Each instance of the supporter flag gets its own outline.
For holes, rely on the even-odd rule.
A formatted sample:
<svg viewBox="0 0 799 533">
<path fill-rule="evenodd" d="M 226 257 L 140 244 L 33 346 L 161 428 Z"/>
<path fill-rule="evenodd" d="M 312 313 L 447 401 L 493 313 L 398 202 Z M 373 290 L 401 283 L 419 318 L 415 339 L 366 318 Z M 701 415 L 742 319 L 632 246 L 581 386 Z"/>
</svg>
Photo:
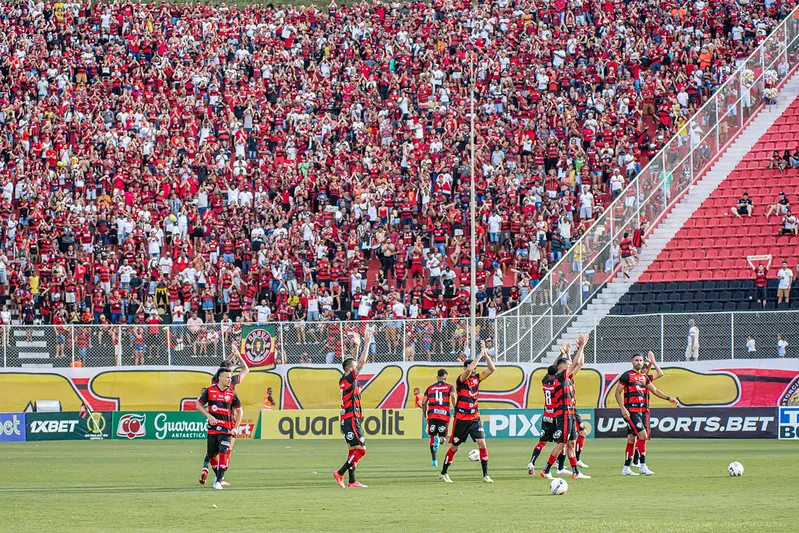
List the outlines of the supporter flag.
<svg viewBox="0 0 799 533">
<path fill-rule="evenodd" d="M 246 326 L 242 327 L 242 339 L 240 353 L 249 367 L 262 367 L 267 366 L 274 367 L 277 347 L 277 340 L 276 329 L 274 325 L 260 325 L 256 326 Z"/>
</svg>

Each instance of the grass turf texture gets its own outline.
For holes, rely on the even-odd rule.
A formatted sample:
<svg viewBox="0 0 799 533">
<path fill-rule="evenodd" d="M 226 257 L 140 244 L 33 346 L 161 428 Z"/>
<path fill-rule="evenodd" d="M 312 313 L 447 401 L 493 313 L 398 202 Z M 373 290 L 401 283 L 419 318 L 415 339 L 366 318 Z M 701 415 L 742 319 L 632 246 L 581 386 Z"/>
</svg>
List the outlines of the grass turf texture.
<svg viewBox="0 0 799 533">
<path fill-rule="evenodd" d="M 638 531 L 794 531 L 796 511 L 789 499 L 798 487 L 796 473 L 799 462 L 799 446 L 789 441 L 754 441 L 652 440 L 647 457 L 655 477 L 620 477 L 623 440 L 588 440 L 583 456 L 592 480 L 569 480 L 569 492 L 563 496 L 551 496 L 548 481 L 525 473 L 533 441 L 489 439 L 491 485 L 482 484 L 479 463 L 467 460 L 472 445 L 462 447 L 450 472 L 454 484 L 438 482 L 438 469 L 431 466 L 427 441 L 369 441 L 368 454 L 360 463 L 358 477 L 369 489 L 340 489 L 330 474 L 344 462 L 345 448 L 341 441 L 237 441 L 227 478 L 233 485 L 220 492 L 198 484 L 205 441 L 7 443 L 0 445 L 4 476 L 0 492 L 0 521 L 11 531 L 204 531 L 210 528 L 243 531 L 500 531 L 619 531 L 635 526 Z M 746 467 L 743 478 L 729 478 L 726 466 L 736 459 Z M 546 463 L 549 445 L 538 461 L 540 468 Z"/>
</svg>

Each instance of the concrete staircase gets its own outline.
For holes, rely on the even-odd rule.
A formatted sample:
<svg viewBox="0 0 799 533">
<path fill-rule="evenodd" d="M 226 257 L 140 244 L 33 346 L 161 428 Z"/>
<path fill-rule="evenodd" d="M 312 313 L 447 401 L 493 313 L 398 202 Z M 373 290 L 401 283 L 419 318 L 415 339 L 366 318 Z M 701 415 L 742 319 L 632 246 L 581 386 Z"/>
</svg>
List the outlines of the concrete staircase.
<svg viewBox="0 0 799 533">
<path fill-rule="evenodd" d="M 578 333 L 592 333 L 596 326 L 619 301 L 629 288 L 654 261 L 667 244 L 701 205 L 720 184 L 736 167 L 785 110 L 799 95 L 799 75 L 795 74 L 785 85 L 778 95 L 777 104 L 761 110 L 744 131 L 711 168 L 689 191 L 663 220 L 648 235 L 636 266 L 630 273 L 630 279 L 625 282 L 620 271 L 611 283 L 607 284 L 583 310 L 574 316 L 572 321 L 545 355 L 542 362 L 553 362 L 558 355 L 560 345 L 565 341 L 573 342 Z"/>
</svg>

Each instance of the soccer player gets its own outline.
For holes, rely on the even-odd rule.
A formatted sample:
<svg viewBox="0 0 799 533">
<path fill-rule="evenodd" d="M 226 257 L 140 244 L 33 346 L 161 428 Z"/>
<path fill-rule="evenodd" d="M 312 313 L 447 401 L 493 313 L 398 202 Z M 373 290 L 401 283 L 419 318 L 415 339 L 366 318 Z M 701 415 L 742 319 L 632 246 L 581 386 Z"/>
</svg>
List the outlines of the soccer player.
<svg viewBox="0 0 799 533">
<path fill-rule="evenodd" d="M 232 372 L 234 363 L 237 358 L 240 365 L 240 372 L 236 375 L 232 375 L 230 384 L 230 388 L 235 390 L 235 387 L 242 382 L 249 372 L 249 368 L 234 343 L 232 355 L 224 362 L 211 379 L 211 385 L 219 383 L 219 377 L 222 372 Z M 208 475 L 210 464 L 210 458 L 207 453 L 204 460 L 199 483 L 204 486 Z M 235 441 L 235 436 L 231 436 L 230 443 L 230 450 L 232 453 L 232 448 Z M 223 486 L 229 486 L 228 482 L 223 479 L 221 482 Z"/>
<path fill-rule="evenodd" d="M 464 361 L 464 370 L 456 379 L 457 399 L 455 406 L 455 419 L 450 440 L 450 447 L 446 454 L 440 476 L 441 480 L 447 483 L 453 483 L 448 474 L 448 468 L 452 463 L 460 445 L 464 443 L 470 436 L 478 445 L 483 476 L 483 483 L 494 483 L 488 475 L 488 453 L 485 440 L 485 435 L 480 416 L 478 404 L 478 398 L 480 383 L 489 377 L 495 370 L 495 365 L 487 353 L 484 340 L 482 343 L 481 353 L 477 359 Z M 486 359 L 487 368 L 478 373 L 477 367 L 482 358 Z"/>
<path fill-rule="evenodd" d="M 241 403 L 235 391 L 231 388 L 232 374 L 229 370 L 219 371 L 218 382 L 205 389 L 196 403 L 197 410 L 203 414 L 208 420 L 207 453 L 210 459 L 210 464 L 217 476 L 212 488 L 219 490 L 223 489 L 222 480 L 229 465 L 231 441 L 231 436 L 235 436 L 235 432 L 241 421 L 243 414 Z M 205 405 L 210 405 L 210 411 L 206 409 Z"/>
<path fill-rule="evenodd" d="M 555 405 L 555 430 L 552 436 L 557 443 L 547 462 L 545 469 L 540 473 L 541 477 L 548 479 L 553 479 L 550 471 L 564 447 L 572 469 L 572 479 L 590 479 L 590 477 L 579 472 L 575 452 L 575 443 L 577 436 L 577 422 L 575 414 L 575 391 L 572 379 L 584 364 L 584 349 L 588 339 L 588 335 L 580 334 L 577 340 L 577 352 L 574 360 L 570 364 L 566 357 L 559 357 L 556 363 L 558 371 L 554 377 L 555 385 L 553 396 L 553 401 Z"/>
<path fill-rule="evenodd" d="M 632 369 L 625 372 L 619 378 L 615 393 L 615 398 L 628 425 L 628 431 L 625 459 L 622 475 L 627 476 L 634 476 L 638 474 L 629 469 L 636 449 L 639 453 L 640 473 L 649 476 L 655 474 L 646 466 L 646 442 L 650 436 L 649 425 L 649 392 L 678 406 L 678 400 L 668 396 L 652 385 L 653 377 L 646 373 L 644 365 L 644 356 L 637 352 L 632 359 Z M 649 358 L 654 361 L 654 353 Z M 624 397 L 622 402 L 622 393 Z"/>
<path fill-rule="evenodd" d="M 575 456 L 577 460 L 577 466 L 581 468 L 588 468 L 587 464 L 581 461 L 581 455 L 587 435 L 587 431 L 579 413 L 575 410 L 575 417 L 577 428 L 577 438 L 575 442 Z M 566 453 L 564 448 L 558 458 L 558 465 L 557 474 L 570 474 L 571 472 L 565 468 Z M 566 359 L 567 363 L 571 364 L 571 345 L 565 342 L 561 347 L 560 356 Z M 575 397 L 575 406 L 576 404 L 576 395 Z"/>
<path fill-rule="evenodd" d="M 437 375 L 438 381 L 427 388 L 421 403 L 421 408 L 426 415 L 432 461 L 432 466 L 437 466 L 436 452 L 446 437 L 450 418 L 450 407 L 456 403 L 456 396 L 454 387 L 446 381 L 449 373 L 444 369 L 439 369 Z"/>
<path fill-rule="evenodd" d="M 535 475 L 535 463 L 541 452 L 548 442 L 554 442 L 553 434 L 555 430 L 554 418 L 557 407 L 554 401 L 555 387 L 556 389 L 555 377 L 559 368 L 555 365 L 550 365 L 546 374 L 542 380 L 542 386 L 545 401 L 544 410 L 541 427 L 541 434 L 538 442 L 533 450 L 530 462 L 527 467 L 529 475 Z"/>
<path fill-rule="evenodd" d="M 339 470 L 333 472 L 333 477 L 341 487 L 345 489 L 344 473 L 349 471 L 349 482 L 345 487 L 354 488 L 368 488 L 356 480 L 356 470 L 358 462 L 366 453 L 365 438 L 361 425 L 362 415 L 360 388 L 357 377 L 367 362 L 372 332 L 367 328 L 362 345 L 362 350 L 359 360 L 348 356 L 342 363 L 344 374 L 339 381 L 341 397 L 341 406 L 340 419 L 341 429 L 348 446 L 347 460 Z M 356 352 L 359 347 L 360 337 L 356 332 L 353 336 L 356 346 Z"/>
<path fill-rule="evenodd" d="M 653 352 L 649 350 L 648 355 L 648 362 L 645 372 L 648 376 L 654 366 L 656 373 L 650 377 L 652 382 L 664 376 L 664 373 L 657 363 L 656 358 Z M 637 445 L 634 452 L 632 464 L 631 466 L 635 468 L 640 468 L 640 455 Z M 648 404 L 649 392 L 647 391 L 646 395 Z M 649 433 L 649 428 L 646 429 Z"/>
</svg>

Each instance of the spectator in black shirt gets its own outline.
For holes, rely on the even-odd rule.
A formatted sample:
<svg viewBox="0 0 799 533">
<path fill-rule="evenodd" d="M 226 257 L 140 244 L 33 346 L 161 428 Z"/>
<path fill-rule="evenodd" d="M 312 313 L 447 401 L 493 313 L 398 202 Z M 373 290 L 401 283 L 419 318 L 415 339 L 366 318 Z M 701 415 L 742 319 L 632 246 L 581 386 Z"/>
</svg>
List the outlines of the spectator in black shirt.
<svg viewBox="0 0 799 533">
<path fill-rule="evenodd" d="M 737 203 L 736 207 L 731 208 L 732 213 L 739 218 L 742 218 L 742 215 L 747 215 L 750 217 L 753 215 L 754 209 L 752 200 L 749 197 L 748 193 L 744 192 L 742 197 Z"/>
<path fill-rule="evenodd" d="M 772 214 L 784 215 L 788 211 L 790 206 L 790 202 L 784 192 L 779 192 L 779 198 L 777 203 L 770 206 L 767 212 L 764 216 L 767 218 Z"/>
</svg>

